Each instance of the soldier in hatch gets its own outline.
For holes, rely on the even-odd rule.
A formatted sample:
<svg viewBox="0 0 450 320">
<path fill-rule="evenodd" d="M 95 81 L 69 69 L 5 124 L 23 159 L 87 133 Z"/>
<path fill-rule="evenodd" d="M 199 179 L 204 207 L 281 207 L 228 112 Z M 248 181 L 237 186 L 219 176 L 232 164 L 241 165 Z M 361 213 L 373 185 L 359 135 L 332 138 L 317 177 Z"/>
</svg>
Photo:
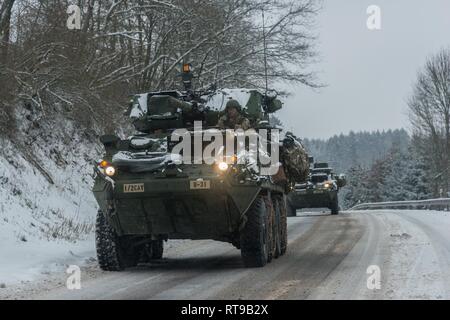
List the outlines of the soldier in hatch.
<svg viewBox="0 0 450 320">
<path fill-rule="evenodd" d="M 239 129 L 248 130 L 250 127 L 250 123 L 248 119 L 243 116 L 241 106 L 238 101 L 232 99 L 227 102 L 225 109 L 225 114 L 219 118 L 218 125 L 221 129 Z"/>
</svg>

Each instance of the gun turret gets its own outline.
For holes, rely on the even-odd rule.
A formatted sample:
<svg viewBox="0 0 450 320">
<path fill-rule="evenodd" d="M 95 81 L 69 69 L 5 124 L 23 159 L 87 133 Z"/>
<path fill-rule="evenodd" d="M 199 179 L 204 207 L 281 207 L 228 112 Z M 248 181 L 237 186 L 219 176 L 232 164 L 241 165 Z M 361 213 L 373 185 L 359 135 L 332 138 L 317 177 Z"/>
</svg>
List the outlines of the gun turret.
<svg viewBox="0 0 450 320">
<path fill-rule="evenodd" d="M 184 64 L 182 70 L 181 77 L 185 90 L 184 92 L 176 91 L 168 91 L 152 92 L 136 95 L 132 97 L 130 110 L 129 114 L 135 128 L 137 130 L 144 133 L 151 133 L 160 130 L 167 130 L 179 128 L 188 128 L 193 126 L 195 121 L 202 121 L 207 126 L 212 126 L 217 123 L 218 113 L 205 106 L 202 97 L 210 92 L 205 91 L 197 92 L 192 89 L 192 80 L 194 77 L 189 64 Z"/>
</svg>

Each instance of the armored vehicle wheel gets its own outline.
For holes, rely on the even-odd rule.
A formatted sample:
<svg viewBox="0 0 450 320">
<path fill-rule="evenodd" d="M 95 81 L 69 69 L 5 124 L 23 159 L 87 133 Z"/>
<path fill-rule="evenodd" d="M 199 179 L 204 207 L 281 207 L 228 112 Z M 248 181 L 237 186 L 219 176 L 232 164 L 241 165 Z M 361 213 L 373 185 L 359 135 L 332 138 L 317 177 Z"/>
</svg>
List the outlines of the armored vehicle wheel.
<svg viewBox="0 0 450 320">
<path fill-rule="evenodd" d="M 336 201 L 335 199 L 332 204 L 330 210 L 331 208 L 331 214 L 334 215 L 338 215 L 339 213 L 339 207 L 338 200 L 336 197 Z"/>
<path fill-rule="evenodd" d="M 269 257 L 270 244 L 269 241 L 269 231 L 267 227 L 268 213 L 263 196 L 258 196 L 253 203 L 247 212 L 247 220 L 240 236 L 241 254 L 243 261 L 246 267 L 262 267 L 267 264 Z"/>
<path fill-rule="evenodd" d="M 152 243 L 152 259 L 162 259 L 163 255 L 164 247 L 164 241 L 162 240 L 153 240 Z"/>
<path fill-rule="evenodd" d="M 280 254 L 283 255 L 286 253 L 288 240 L 287 235 L 287 213 L 286 202 L 282 199 L 278 199 L 277 202 L 280 214 Z"/>
<path fill-rule="evenodd" d="M 120 271 L 127 267 L 135 266 L 138 263 L 133 251 L 131 255 L 126 253 L 120 240 L 113 228 L 109 224 L 102 211 L 99 210 L 97 214 L 96 225 L 96 247 L 98 262 L 101 269 L 107 271 Z"/>
<path fill-rule="evenodd" d="M 275 199 L 274 198 L 273 202 L 275 214 L 274 220 L 273 231 L 273 236 L 275 245 L 274 252 L 274 258 L 277 258 L 282 255 L 281 250 L 281 238 L 282 234 L 281 217 L 280 202 Z"/>
<path fill-rule="evenodd" d="M 274 257 L 276 244 L 275 243 L 275 212 L 274 204 L 270 198 L 266 197 L 264 197 L 266 211 L 267 211 L 266 219 L 266 224 L 267 234 L 266 241 L 268 244 L 268 256 L 267 263 L 270 263 Z"/>
</svg>

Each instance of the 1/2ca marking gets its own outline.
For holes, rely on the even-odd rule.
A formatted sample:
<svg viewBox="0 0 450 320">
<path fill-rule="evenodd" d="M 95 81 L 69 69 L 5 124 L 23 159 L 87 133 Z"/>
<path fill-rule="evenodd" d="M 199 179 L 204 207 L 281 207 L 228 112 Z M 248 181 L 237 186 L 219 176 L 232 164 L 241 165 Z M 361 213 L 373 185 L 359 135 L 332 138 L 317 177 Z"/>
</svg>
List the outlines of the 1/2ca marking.
<svg viewBox="0 0 450 320">
<path fill-rule="evenodd" d="M 143 183 L 139 183 L 137 184 L 124 184 L 124 193 L 137 193 L 144 192 L 144 185 Z"/>
</svg>

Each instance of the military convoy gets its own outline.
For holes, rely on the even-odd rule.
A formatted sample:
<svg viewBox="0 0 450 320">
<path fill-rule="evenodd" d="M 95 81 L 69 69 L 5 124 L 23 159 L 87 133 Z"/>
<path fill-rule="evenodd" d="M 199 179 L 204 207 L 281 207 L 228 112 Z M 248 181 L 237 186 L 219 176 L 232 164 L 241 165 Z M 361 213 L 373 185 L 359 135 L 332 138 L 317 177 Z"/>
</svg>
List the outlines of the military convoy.
<svg viewBox="0 0 450 320">
<path fill-rule="evenodd" d="M 296 183 L 306 182 L 309 167 L 305 150 L 288 136 L 277 141 L 273 139 L 278 131 L 268 123 L 268 115 L 280 109 L 282 105 L 275 94 L 245 89 L 194 91 L 190 82 L 192 75 L 188 67 L 183 66 L 184 91 L 166 91 L 141 94 L 132 97 L 128 113 L 138 133 L 126 139 L 111 135 L 100 137 L 105 149 L 105 155 L 95 166 L 95 178 L 93 193 L 100 207 L 96 223 L 96 246 L 99 265 L 104 270 L 116 271 L 142 263 L 163 258 L 164 242 L 170 239 L 210 239 L 230 243 L 240 250 L 245 267 L 260 267 L 285 253 L 287 246 L 287 219 L 286 196 Z M 258 140 L 252 140 L 251 133 L 242 139 L 242 134 L 216 127 L 222 113 L 221 108 L 230 97 L 238 100 L 255 130 L 263 129 L 268 133 L 265 139 L 257 132 Z M 274 172 L 264 171 L 268 166 L 263 156 L 270 157 L 280 149 L 280 159 Z M 197 158 L 199 152 L 204 156 L 211 144 L 219 140 L 225 141 L 224 147 L 213 150 L 212 158 Z M 251 140 L 257 144 L 268 143 L 264 154 L 258 151 L 256 157 L 251 156 L 251 144 Z M 243 152 L 237 154 L 234 147 Z M 196 151 L 193 156 L 188 151 Z"/>
<path fill-rule="evenodd" d="M 338 191 L 346 185 L 346 177 L 342 174 L 336 176 L 333 172 L 333 169 L 329 167 L 328 163 L 314 163 L 313 167 L 310 171 L 310 175 L 309 180 L 305 183 L 299 183 L 295 185 L 295 189 L 287 196 L 287 208 L 288 216 L 296 216 L 296 210 L 306 208 L 330 208 L 332 216 L 339 214 L 339 208 Z"/>
</svg>

